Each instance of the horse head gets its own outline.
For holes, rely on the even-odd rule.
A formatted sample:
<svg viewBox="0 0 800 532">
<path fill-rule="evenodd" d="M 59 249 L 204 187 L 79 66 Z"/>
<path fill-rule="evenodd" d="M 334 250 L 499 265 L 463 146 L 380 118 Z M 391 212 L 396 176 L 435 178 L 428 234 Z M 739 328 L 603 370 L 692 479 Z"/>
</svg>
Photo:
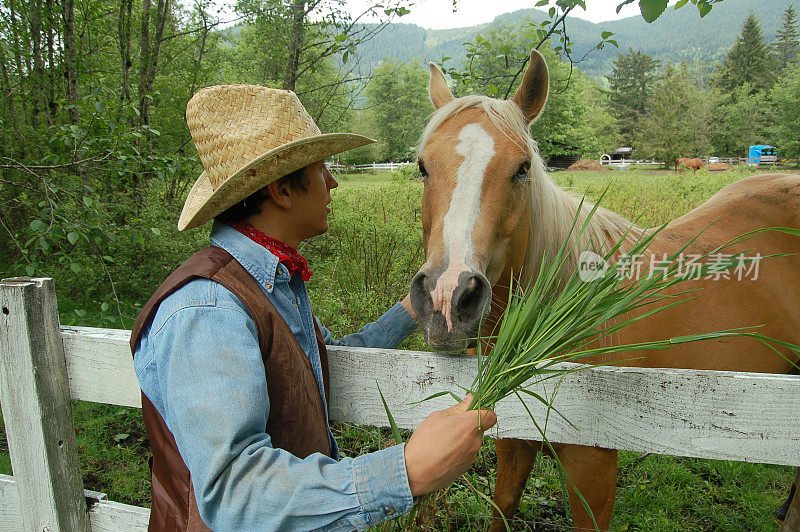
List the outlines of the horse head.
<svg viewBox="0 0 800 532">
<path fill-rule="evenodd" d="M 502 100 L 481 96 L 454 98 L 440 69 L 431 63 L 430 96 L 436 110 L 421 137 L 418 153 L 418 164 L 423 177 L 422 222 L 426 261 L 411 282 L 411 302 L 428 342 L 434 349 L 461 351 L 478 335 L 479 327 L 491 308 L 492 286 L 522 268 L 529 245 L 532 175 L 544 171 L 536 146 L 529 133 L 529 125 L 540 113 L 547 99 L 549 76 L 544 58 L 534 50 L 519 88 L 511 100 Z"/>
</svg>

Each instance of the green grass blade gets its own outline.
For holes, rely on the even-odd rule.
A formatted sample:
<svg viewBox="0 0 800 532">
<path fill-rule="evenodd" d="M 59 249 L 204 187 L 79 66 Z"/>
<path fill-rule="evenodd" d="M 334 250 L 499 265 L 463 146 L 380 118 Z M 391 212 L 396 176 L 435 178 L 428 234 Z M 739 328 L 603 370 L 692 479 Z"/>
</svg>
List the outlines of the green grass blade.
<svg viewBox="0 0 800 532">
<path fill-rule="evenodd" d="M 399 430 L 393 417 L 379 385 L 376 380 L 376 385 L 378 389 L 379 393 L 391 427 L 394 439 L 397 444 L 403 443 L 403 440 Z"/>
</svg>

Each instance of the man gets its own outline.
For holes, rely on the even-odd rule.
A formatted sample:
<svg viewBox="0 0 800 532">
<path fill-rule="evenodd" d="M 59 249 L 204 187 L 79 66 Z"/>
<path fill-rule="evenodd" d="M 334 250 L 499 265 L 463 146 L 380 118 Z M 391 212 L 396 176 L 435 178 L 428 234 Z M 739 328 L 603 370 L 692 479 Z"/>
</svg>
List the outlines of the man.
<svg viewBox="0 0 800 532">
<path fill-rule="evenodd" d="M 497 421 L 492 411 L 466 412 L 466 402 L 428 416 L 407 443 L 351 459 L 341 459 L 327 423 L 327 343 L 335 343 L 313 316 L 304 283 L 312 273 L 296 250 L 301 241 L 327 231 L 331 189 L 339 185 L 325 166 L 323 159 L 373 141 L 363 136 L 341 133 L 322 135 L 293 92 L 242 85 L 209 87 L 198 92 L 187 105 L 187 122 L 205 169 L 187 196 L 178 230 L 191 229 L 215 218 L 210 244 L 187 260 L 161 285 L 137 318 L 131 337 L 135 368 L 142 388 L 143 413 L 153 452 L 150 530 L 360 530 L 409 511 L 413 497 L 446 486 L 473 462 L 484 431 Z M 339 343 L 395 348 L 416 326 L 407 297 L 374 322 Z"/>
</svg>

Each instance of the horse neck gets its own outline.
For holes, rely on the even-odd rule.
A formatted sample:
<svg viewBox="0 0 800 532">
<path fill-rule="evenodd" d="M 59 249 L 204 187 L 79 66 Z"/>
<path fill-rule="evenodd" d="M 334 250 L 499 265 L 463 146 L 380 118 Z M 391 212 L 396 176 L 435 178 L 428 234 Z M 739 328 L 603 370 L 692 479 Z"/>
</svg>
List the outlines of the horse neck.
<svg viewBox="0 0 800 532">
<path fill-rule="evenodd" d="M 572 249 L 566 260 L 562 275 L 562 281 L 566 279 L 577 266 L 580 254 L 585 250 L 593 249 L 602 255 L 631 228 L 631 235 L 635 236 L 639 229 L 622 216 L 610 210 L 600 207 L 596 211 L 577 245 L 574 245 L 577 235 L 595 204 L 585 200 L 581 206 L 581 199 L 562 189 L 554 183 L 544 169 L 540 160 L 539 164 L 534 166 L 530 192 L 530 227 L 529 240 L 522 277 L 523 285 L 538 276 L 544 254 L 550 262 L 569 235 L 568 249 Z M 574 229 L 569 232 L 578 213 Z"/>
</svg>

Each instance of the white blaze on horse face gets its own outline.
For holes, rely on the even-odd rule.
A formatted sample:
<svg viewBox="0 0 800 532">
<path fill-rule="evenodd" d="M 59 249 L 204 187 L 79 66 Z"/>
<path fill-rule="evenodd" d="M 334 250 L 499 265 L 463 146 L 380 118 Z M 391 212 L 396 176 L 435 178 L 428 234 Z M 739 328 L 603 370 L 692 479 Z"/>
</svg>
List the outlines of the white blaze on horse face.
<svg viewBox="0 0 800 532">
<path fill-rule="evenodd" d="M 443 239 L 445 252 L 448 262 L 446 270 L 440 275 L 434 288 L 431 292 L 433 307 L 444 315 L 449 331 L 453 330 L 451 305 L 453 293 L 457 287 L 460 274 L 464 272 L 472 272 L 471 263 L 473 252 L 472 234 L 479 213 L 482 184 L 487 166 L 495 154 L 494 139 L 478 124 L 470 124 L 462 128 L 459 137 L 460 142 L 454 150 L 464 158 L 457 172 L 457 182 L 453 192 L 449 209 L 443 220 Z"/>
</svg>

